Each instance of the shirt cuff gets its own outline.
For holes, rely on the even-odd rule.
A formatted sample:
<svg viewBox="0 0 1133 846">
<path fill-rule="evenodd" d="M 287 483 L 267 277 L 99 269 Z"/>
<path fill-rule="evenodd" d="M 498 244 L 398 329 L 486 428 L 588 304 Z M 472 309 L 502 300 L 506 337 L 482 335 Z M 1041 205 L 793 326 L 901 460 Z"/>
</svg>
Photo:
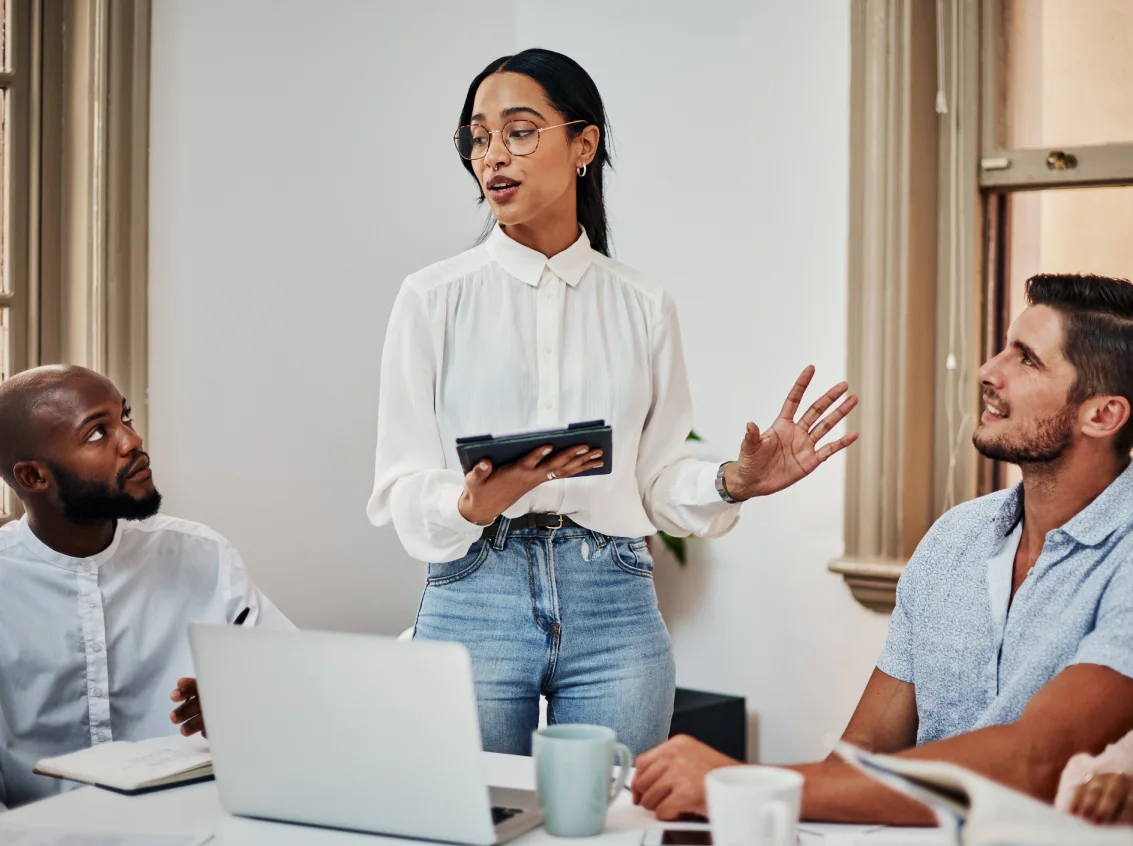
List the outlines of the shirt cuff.
<svg viewBox="0 0 1133 846">
<path fill-rule="evenodd" d="M 731 506 L 720 495 L 716 488 L 716 479 L 721 463 L 707 463 L 701 469 L 697 478 L 696 497 L 696 505 L 708 505 L 719 504 L 725 506 Z"/>
<path fill-rule="evenodd" d="M 466 519 L 459 509 L 459 500 L 464 490 L 462 485 L 446 485 L 441 493 L 439 505 L 442 524 L 460 534 L 472 534 L 479 535 L 485 527 L 481 526 Z"/>
</svg>

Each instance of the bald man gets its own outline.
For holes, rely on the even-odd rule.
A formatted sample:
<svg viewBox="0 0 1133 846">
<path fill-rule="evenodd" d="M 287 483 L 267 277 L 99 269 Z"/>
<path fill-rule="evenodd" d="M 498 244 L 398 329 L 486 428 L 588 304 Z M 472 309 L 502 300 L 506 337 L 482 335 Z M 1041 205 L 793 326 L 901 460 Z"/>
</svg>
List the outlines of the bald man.
<svg viewBox="0 0 1133 846">
<path fill-rule="evenodd" d="M 291 628 L 289 621 L 253 586 L 233 545 L 205 526 L 159 515 L 161 500 L 141 438 L 134 431 L 128 402 L 108 379 L 81 367 L 55 366 L 26 371 L 0 384 L 0 475 L 21 500 L 27 515 L 0 528 L 0 806 L 14 807 L 75 786 L 31 773 L 37 760 L 116 740 L 140 740 L 177 733 L 190 734 L 203 729 L 186 633 L 189 622 L 211 622 Z"/>
</svg>

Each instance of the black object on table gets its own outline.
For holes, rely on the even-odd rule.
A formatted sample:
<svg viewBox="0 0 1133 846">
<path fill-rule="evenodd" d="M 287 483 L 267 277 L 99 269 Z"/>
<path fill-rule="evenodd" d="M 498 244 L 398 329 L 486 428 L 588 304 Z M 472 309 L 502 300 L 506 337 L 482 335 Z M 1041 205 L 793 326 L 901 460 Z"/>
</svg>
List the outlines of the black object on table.
<svg viewBox="0 0 1133 846">
<path fill-rule="evenodd" d="M 747 761 L 747 724 L 746 703 L 744 698 L 708 692 L 677 688 L 675 698 L 675 705 L 670 731 L 670 737 L 680 734 L 688 735 L 726 755 L 740 761 Z"/>
</svg>

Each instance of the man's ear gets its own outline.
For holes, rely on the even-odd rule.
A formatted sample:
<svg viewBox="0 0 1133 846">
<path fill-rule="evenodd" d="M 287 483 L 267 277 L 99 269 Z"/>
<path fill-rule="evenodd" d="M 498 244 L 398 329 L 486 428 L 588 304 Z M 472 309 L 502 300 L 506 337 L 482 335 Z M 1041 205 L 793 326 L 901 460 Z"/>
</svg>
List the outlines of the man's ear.
<svg viewBox="0 0 1133 846">
<path fill-rule="evenodd" d="M 1086 401 L 1083 408 L 1082 431 L 1087 437 L 1102 438 L 1110 438 L 1116 436 L 1130 419 L 1131 409 L 1129 400 L 1121 396 L 1097 396 Z"/>
<path fill-rule="evenodd" d="M 28 493 L 43 493 L 49 488 L 53 481 L 53 477 L 50 471 L 43 462 L 36 460 L 18 462 L 13 469 L 13 476 L 17 487 Z"/>
</svg>

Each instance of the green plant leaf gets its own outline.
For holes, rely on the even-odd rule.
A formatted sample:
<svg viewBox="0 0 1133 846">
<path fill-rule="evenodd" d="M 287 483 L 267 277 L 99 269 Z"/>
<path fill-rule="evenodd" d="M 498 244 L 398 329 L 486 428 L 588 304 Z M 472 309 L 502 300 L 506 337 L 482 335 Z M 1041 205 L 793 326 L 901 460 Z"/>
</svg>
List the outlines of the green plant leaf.
<svg viewBox="0 0 1133 846">
<path fill-rule="evenodd" d="M 687 565 L 687 557 L 686 538 L 682 538 L 674 537 L 663 532 L 659 532 L 659 536 L 663 544 L 671 551 L 678 561 L 681 566 Z"/>
</svg>

